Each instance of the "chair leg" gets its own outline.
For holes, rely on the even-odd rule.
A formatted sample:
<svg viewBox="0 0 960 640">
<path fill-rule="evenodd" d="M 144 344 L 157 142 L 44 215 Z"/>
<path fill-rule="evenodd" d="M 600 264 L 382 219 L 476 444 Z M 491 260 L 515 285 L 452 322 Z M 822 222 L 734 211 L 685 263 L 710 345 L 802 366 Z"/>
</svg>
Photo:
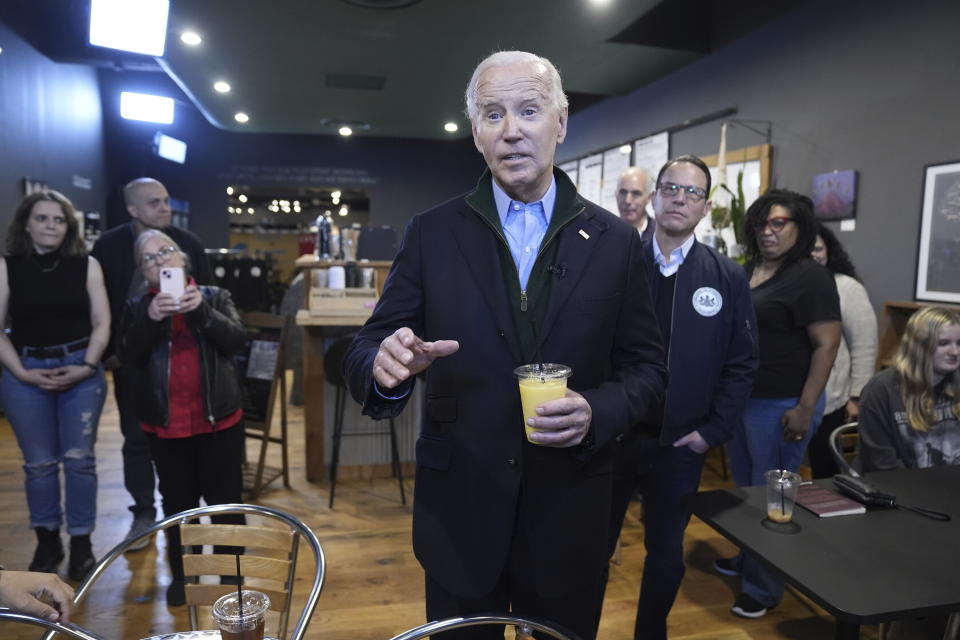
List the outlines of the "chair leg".
<svg viewBox="0 0 960 640">
<path fill-rule="evenodd" d="M 726 453 L 726 445 L 719 446 L 720 457 L 722 476 L 723 480 L 728 480 L 728 471 Z"/>
<path fill-rule="evenodd" d="M 405 495 L 405 491 L 401 464 L 400 459 L 394 418 L 390 417 L 389 421 L 390 435 L 391 439 L 392 461 L 393 470 L 394 474 L 398 479 L 400 490 L 402 506 L 406 504 Z"/>
<path fill-rule="evenodd" d="M 337 478 L 339 458 L 343 427 L 346 391 L 344 387 L 338 386 L 336 390 L 334 416 L 333 450 L 332 454 L 330 472 L 330 486 L 329 509 L 333 508 Z"/>
</svg>

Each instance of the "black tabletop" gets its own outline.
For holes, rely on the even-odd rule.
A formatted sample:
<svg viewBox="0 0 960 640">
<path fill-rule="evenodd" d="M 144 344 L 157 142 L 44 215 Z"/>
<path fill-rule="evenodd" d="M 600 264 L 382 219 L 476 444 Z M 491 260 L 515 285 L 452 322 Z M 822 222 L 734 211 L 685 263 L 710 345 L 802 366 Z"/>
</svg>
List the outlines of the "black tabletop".
<svg viewBox="0 0 960 640">
<path fill-rule="evenodd" d="M 693 513 L 734 543 L 753 552 L 788 581 L 843 622 L 870 624 L 913 616 L 942 614 L 960 610 L 960 465 L 935 468 L 872 473 L 866 479 L 880 489 L 897 496 L 898 503 L 941 511 L 953 515 L 950 522 L 939 522 L 902 509 L 868 509 L 866 514 L 820 518 L 798 506 L 793 517 L 802 530 L 794 535 L 779 534 L 760 525 L 765 516 L 765 486 L 701 492 L 694 498 Z M 831 480 L 817 482 L 829 487 Z"/>
</svg>

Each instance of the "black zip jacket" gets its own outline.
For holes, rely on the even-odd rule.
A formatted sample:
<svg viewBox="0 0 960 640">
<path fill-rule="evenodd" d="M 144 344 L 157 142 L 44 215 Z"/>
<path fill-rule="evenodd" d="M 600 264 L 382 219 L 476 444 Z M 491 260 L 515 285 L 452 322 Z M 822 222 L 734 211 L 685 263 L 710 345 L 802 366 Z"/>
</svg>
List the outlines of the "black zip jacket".
<svg viewBox="0 0 960 640">
<path fill-rule="evenodd" d="M 198 308 L 184 315 L 197 342 L 200 354 L 201 392 L 205 414 L 212 427 L 216 420 L 228 416 L 241 407 L 241 394 L 240 383 L 234 369 L 232 355 L 244 347 L 247 335 L 227 290 L 212 286 L 199 286 L 204 301 Z M 123 363 L 137 370 L 139 375 L 137 417 L 141 422 L 160 427 L 168 427 L 169 413 L 170 318 L 155 323 L 146 312 L 155 294 L 149 294 L 127 301 L 123 317 L 119 353 Z"/>
<path fill-rule="evenodd" d="M 707 246 L 695 241 L 677 273 L 673 300 L 672 329 L 667 351 L 668 381 L 663 421 L 660 431 L 660 444 L 666 446 L 696 429 L 712 447 L 722 444 L 732 437 L 733 430 L 740 420 L 751 391 L 755 372 L 758 366 L 758 338 L 755 314 L 747 278 L 741 266 Z M 663 278 L 654 260 L 652 241 L 643 245 L 652 292 Z"/>
</svg>

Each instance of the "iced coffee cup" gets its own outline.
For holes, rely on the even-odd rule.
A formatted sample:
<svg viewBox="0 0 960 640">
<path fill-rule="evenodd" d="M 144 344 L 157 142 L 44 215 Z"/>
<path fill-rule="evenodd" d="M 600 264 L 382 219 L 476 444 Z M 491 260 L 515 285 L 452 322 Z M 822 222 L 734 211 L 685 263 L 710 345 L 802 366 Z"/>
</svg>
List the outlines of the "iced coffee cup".
<svg viewBox="0 0 960 640">
<path fill-rule="evenodd" d="M 256 590 L 243 589 L 242 594 L 242 606 L 237 592 L 232 592 L 219 598 L 214 604 L 212 612 L 214 619 L 218 625 L 223 640 L 263 640 L 265 615 L 270 606 L 270 598 L 265 594 Z"/>
<path fill-rule="evenodd" d="M 801 475 L 784 470 L 770 470 L 765 472 L 766 490 L 767 517 L 770 521 L 778 523 L 787 523 L 791 522 L 798 489 L 802 481 Z"/>
<path fill-rule="evenodd" d="M 527 438 L 531 443 L 530 435 L 538 430 L 528 426 L 528 419 L 536 416 L 536 408 L 548 401 L 565 397 L 567 388 L 567 380 L 573 372 L 569 366 L 551 363 L 524 365 L 515 369 L 514 373 L 518 379 L 523 413 L 523 422 Z"/>
</svg>

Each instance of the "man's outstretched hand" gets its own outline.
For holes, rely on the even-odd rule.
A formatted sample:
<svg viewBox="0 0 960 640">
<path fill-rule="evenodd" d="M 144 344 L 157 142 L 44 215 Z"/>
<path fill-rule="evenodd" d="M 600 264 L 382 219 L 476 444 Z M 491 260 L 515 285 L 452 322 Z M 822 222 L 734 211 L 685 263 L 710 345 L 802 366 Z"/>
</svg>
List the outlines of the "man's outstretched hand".
<svg viewBox="0 0 960 640">
<path fill-rule="evenodd" d="M 381 388 L 390 389 L 396 387 L 411 377 L 416 375 L 428 367 L 435 359 L 453 354 L 459 349 L 459 342 L 452 340 L 443 340 L 426 342 L 417 337 L 410 328 L 402 327 L 382 341 L 373 363 L 373 372 L 375 380 Z"/>
</svg>

